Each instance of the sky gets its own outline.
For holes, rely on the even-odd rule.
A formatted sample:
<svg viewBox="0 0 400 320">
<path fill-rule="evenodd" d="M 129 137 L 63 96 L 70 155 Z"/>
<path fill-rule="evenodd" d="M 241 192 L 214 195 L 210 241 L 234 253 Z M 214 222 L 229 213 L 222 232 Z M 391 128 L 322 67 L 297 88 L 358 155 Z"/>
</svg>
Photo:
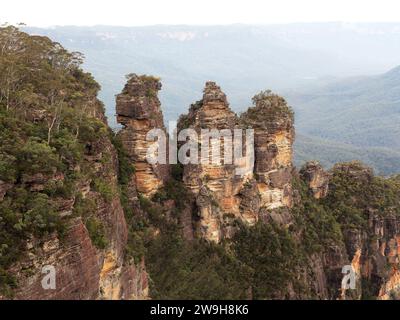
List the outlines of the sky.
<svg viewBox="0 0 400 320">
<path fill-rule="evenodd" d="M 32 26 L 47 27 L 57 25 L 77 25 L 81 26 L 102 25 L 136 26 L 162 24 L 218 25 L 239 23 L 248 24 L 265 24 L 305 22 L 400 22 L 400 0 L 394 0 L 240 0 L 98 0 L 2 0 L 0 8 L 0 24 L 7 22 L 13 24 L 22 22 Z"/>
</svg>

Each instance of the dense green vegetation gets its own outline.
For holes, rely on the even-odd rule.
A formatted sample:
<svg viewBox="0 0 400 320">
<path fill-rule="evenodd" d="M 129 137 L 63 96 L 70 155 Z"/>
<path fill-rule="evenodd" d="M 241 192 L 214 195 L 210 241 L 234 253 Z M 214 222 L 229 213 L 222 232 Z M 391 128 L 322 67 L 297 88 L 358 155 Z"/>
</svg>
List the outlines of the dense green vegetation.
<svg viewBox="0 0 400 320">
<path fill-rule="evenodd" d="M 288 286 L 291 282 L 295 284 L 297 292 L 301 292 L 301 288 L 297 282 L 299 268 L 304 263 L 303 258 L 302 250 L 288 230 L 273 224 L 267 224 L 260 222 L 254 228 L 242 227 L 233 239 L 233 245 L 237 259 L 252 269 L 251 283 L 252 287 L 252 297 L 255 299 L 270 299 L 287 297 Z"/>
<path fill-rule="evenodd" d="M 318 200 L 313 197 L 305 182 L 299 178 L 294 179 L 293 183 L 301 200 L 290 210 L 295 222 L 287 228 L 273 224 L 258 223 L 255 227 L 246 227 L 238 222 L 236 234 L 232 239 L 217 245 L 197 240 L 189 242 L 183 239 L 179 224 L 170 220 L 162 213 L 162 209 L 149 201 L 144 206 L 151 216 L 149 223 L 154 225 L 161 231 L 159 236 L 149 239 L 146 245 L 146 263 L 152 280 L 151 289 L 153 297 L 161 299 L 232 299 L 241 298 L 270 299 L 287 297 L 289 290 L 294 290 L 297 294 L 312 297 L 313 293 L 300 275 L 304 273 L 313 275 L 313 270 L 309 269 L 309 258 L 315 254 L 322 254 L 332 247 L 344 248 L 344 234 L 350 228 L 367 229 L 368 210 L 374 210 L 380 215 L 399 214 L 400 192 L 400 181 L 398 177 L 387 179 L 373 176 L 371 170 L 359 163 L 355 162 L 336 166 L 332 173 L 329 196 L 325 199 Z M 164 190 L 162 200 L 170 198 L 169 192 Z"/>
<path fill-rule="evenodd" d="M 146 265 L 151 277 L 151 289 L 152 297 L 159 299 L 266 299 L 285 296 L 288 284 L 295 279 L 299 261 L 302 256 L 294 240 L 288 231 L 273 225 L 261 223 L 251 228 L 240 226 L 237 235 L 230 241 L 217 245 L 201 240 L 185 241 L 179 226 L 166 220 L 159 220 L 161 231 L 160 235 L 149 241 L 146 250 Z"/>
<path fill-rule="evenodd" d="M 252 128 L 256 128 L 260 125 L 263 125 L 262 129 L 271 131 L 276 129 L 276 122 L 285 121 L 294 121 L 294 113 L 291 107 L 287 105 L 286 101 L 281 97 L 273 93 L 269 90 L 265 90 L 257 94 L 252 98 L 253 106 L 241 115 L 241 120 L 244 125 L 248 125 Z"/>
<path fill-rule="evenodd" d="M 33 238 L 44 239 L 50 233 L 56 232 L 62 237 L 68 225 L 66 219 L 59 216 L 59 207 L 62 203 L 76 197 L 76 183 L 83 178 L 89 179 L 93 171 L 83 159 L 88 145 L 108 136 L 109 131 L 104 123 L 96 117 L 103 112 L 103 105 L 95 98 L 100 88 L 91 75 L 80 70 L 82 55 L 78 53 L 69 53 L 60 45 L 45 37 L 29 36 L 13 26 L 0 28 L 0 140 L 0 180 L 7 185 L 5 197 L 0 203 L 0 293 L 8 293 L 11 286 L 15 284 L 6 271 L 9 266 L 20 258 L 24 251 L 26 242 Z M 106 243 L 103 228 L 93 215 L 95 205 L 87 199 L 77 199 L 73 214 L 83 217 L 96 246 L 103 248 Z M 100 181 L 93 183 L 105 200 L 109 200 L 109 190 Z"/>
<path fill-rule="evenodd" d="M 343 228 L 362 228 L 367 226 L 369 215 L 371 213 L 382 216 L 387 216 L 391 214 L 400 215 L 400 184 L 397 178 L 384 179 L 378 176 L 373 176 L 370 170 L 358 162 L 353 162 L 343 167 L 342 165 L 335 166 L 332 172 L 332 179 L 330 183 L 332 192 L 331 191 L 325 201 L 325 207 L 331 211 Z M 350 166 L 350 172 L 348 171 Z"/>
<path fill-rule="evenodd" d="M 294 187 L 299 193 L 301 198 L 301 202 L 295 205 L 293 209 L 291 210 L 296 222 L 296 227 L 291 227 L 292 231 L 299 232 L 302 234 L 302 244 L 305 253 L 309 254 L 321 252 L 331 245 L 342 243 L 343 239 L 340 225 L 336 219 L 332 214 L 332 211 L 324 206 L 324 200 L 316 200 L 311 194 L 305 182 L 299 178 L 295 178 L 293 182 Z"/>
<path fill-rule="evenodd" d="M 164 233 L 150 244 L 147 256 L 147 265 L 152 280 L 151 287 L 152 297 L 159 299 L 244 299 L 249 298 L 251 294 L 250 287 L 250 278 L 252 274 L 252 270 L 227 251 L 221 246 L 206 243 L 198 240 L 191 242 L 184 241 L 179 234 L 170 232 L 171 233 Z"/>
</svg>

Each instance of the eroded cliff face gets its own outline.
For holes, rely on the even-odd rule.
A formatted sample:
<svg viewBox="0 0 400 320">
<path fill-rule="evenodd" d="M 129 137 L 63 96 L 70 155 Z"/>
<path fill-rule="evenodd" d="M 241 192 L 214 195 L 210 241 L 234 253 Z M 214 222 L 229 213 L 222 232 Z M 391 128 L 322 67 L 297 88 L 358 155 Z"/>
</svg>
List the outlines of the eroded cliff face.
<svg viewBox="0 0 400 320">
<path fill-rule="evenodd" d="M 306 163 L 300 170 L 300 174 L 307 183 L 310 190 L 312 192 L 315 199 L 319 199 L 324 198 L 327 196 L 329 188 L 329 173 L 325 172 L 321 165 L 315 161 Z"/>
<path fill-rule="evenodd" d="M 168 175 L 169 166 L 161 164 L 150 164 L 147 160 L 147 151 L 155 144 L 160 144 L 164 142 L 160 141 L 149 141 L 146 137 L 149 132 L 153 129 L 159 129 L 166 133 L 160 102 L 158 98 L 158 92 L 161 88 L 161 84 L 157 78 L 146 76 L 131 75 L 122 92 L 117 97 L 116 106 L 117 116 L 117 120 L 123 127 L 119 134 L 123 144 L 131 159 L 135 166 L 134 183 L 138 192 L 145 196 L 150 197 L 156 193 L 162 186 Z"/>
<path fill-rule="evenodd" d="M 253 98 L 253 106 L 239 117 L 230 110 L 226 96 L 215 82 L 207 82 L 204 89 L 203 99 L 191 106 L 187 115 L 180 116 L 178 131 L 189 128 L 197 132 L 195 143 L 198 148 L 198 164 L 183 164 L 183 175 L 175 177 L 181 185 L 182 195 L 187 192 L 192 196 L 185 198 L 188 203 L 176 210 L 177 198 L 169 199 L 164 171 L 154 166 L 143 164 L 144 160 L 135 153 L 134 143 L 139 143 L 143 149 L 147 148 L 144 131 L 138 134 L 133 128 L 144 119 L 146 124 L 141 130 L 163 126 L 158 103 L 150 106 L 144 103 L 143 90 L 147 85 L 138 77 L 133 77 L 133 83 L 140 83 L 136 89 L 122 95 L 122 101 L 133 101 L 131 106 L 154 110 L 158 120 L 150 121 L 143 110 L 128 117 L 128 111 L 119 111 L 120 121 L 125 126 L 121 134 L 130 153 L 132 164 L 147 167 L 148 181 L 158 181 L 151 186 L 137 191 L 163 207 L 162 214 L 168 223 L 176 221 L 185 230 L 186 240 L 193 241 L 193 236 L 217 243 L 227 240 L 233 247 L 246 240 L 235 237 L 238 232 L 257 230 L 262 224 L 273 226 L 264 236 L 270 231 L 274 240 L 291 243 L 295 257 L 286 252 L 288 259 L 299 259 L 291 272 L 292 279 L 267 294 L 273 298 L 290 299 L 353 299 L 368 298 L 389 299 L 397 296 L 400 291 L 400 277 L 398 269 L 399 237 L 398 197 L 391 194 L 396 188 L 383 178 L 375 177 L 370 169 L 357 163 L 340 164 L 327 172 L 316 162 L 307 163 L 299 172 L 292 166 L 293 144 L 295 136 L 293 114 L 284 99 L 268 91 L 260 93 Z M 204 129 L 231 133 L 235 130 L 254 129 L 254 162 L 249 168 L 242 161 L 226 163 L 224 147 L 230 142 L 222 135 L 216 139 L 209 138 L 210 153 L 204 155 L 200 149 L 207 143 L 201 139 Z M 341 272 L 347 265 L 354 271 L 356 285 L 354 289 L 343 289 L 342 282 L 345 275 Z M 284 240 L 276 238 L 276 230 L 290 235 Z M 179 147 L 184 146 L 187 137 L 180 137 Z M 268 252 L 278 261 L 281 253 Z M 214 154 L 216 141 L 220 141 L 220 149 Z M 134 183 L 141 184 L 140 175 L 136 174 Z M 161 227 L 153 235 L 160 238 Z M 238 227 L 237 221 L 245 226 Z M 246 153 L 244 142 L 242 151 Z M 245 261 L 253 266 L 253 261 Z M 237 169 L 243 169 L 239 175 Z M 129 136 L 128 132 L 136 132 Z"/>
<path fill-rule="evenodd" d="M 225 130 L 233 138 L 233 131 L 237 126 L 237 116 L 230 110 L 226 96 L 214 82 L 207 82 L 204 91 L 203 100 L 192 106 L 187 116 L 181 117 L 178 127 L 179 131 L 188 128 L 194 129 L 197 133 L 198 145 L 202 147 L 202 143 L 208 143 L 210 151 L 207 155 L 199 149 L 199 164 L 189 164 L 184 166 L 183 180 L 185 185 L 195 196 L 199 219 L 196 230 L 199 236 L 212 241 L 218 242 L 229 233 L 228 221 L 229 215 L 241 219 L 239 193 L 248 177 L 236 176 L 236 167 L 232 160 L 225 164 L 224 157 L 224 148 L 227 143 L 225 139 L 220 137 L 201 142 L 202 129 L 215 129 L 221 132 Z M 221 148 L 215 149 L 216 143 L 220 143 Z"/>
<path fill-rule="evenodd" d="M 146 299 L 148 295 L 148 277 L 145 269 L 144 260 L 136 263 L 125 254 L 128 240 L 128 227 L 119 192 L 119 161 L 111 131 L 107 126 L 102 103 L 96 98 L 97 90 L 91 91 L 81 83 L 80 97 L 85 97 L 81 106 L 86 114 L 82 115 L 74 109 L 69 109 L 70 117 L 77 116 L 76 122 L 84 117 L 86 122 L 81 128 L 79 123 L 70 121 L 75 134 L 68 135 L 69 126 L 59 119 L 57 135 L 66 134 L 59 144 L 51 145 L 52 141 L 46 143 L 44 149 L 48 148 L 49 152 L 59 152 L 62 156 L 56 155 L 63 161 L 63 165 L 56 165 L 52 162 L 34 166 L 29 172 L 22 171 L 19 178 L 7 183 L 0 181 L 0 201 L 2 218 L 12 204 L 12 198 L 23 202 L 43 200 L 36 209 L 30 205 L 21 214 L 14 208 L 16 215 L 20 214 L 20 229 L 32 219 L 37 220 L 36 229 L 47 224 L 48 229 L 41 234 L 34 229 L 28 236 L 19 235 L 21 241 L 18 259 L 14 259 L 7 268 L 7 273 L 15 282 L 15 287 L 8 287 L 3 299 L 9 298 L 34 300 L 39 299 L 72 299 Z M 30 113 L 26 113 L 25 125 L 43 126 L 50 117 L 54 117 L 53 110 L 46 110 L 40 105 Z M 49 273 L 53 269 L 55 278 L 55 288 L 43 286 L 43 281 Z M 46 222 L 46 216 L 49 212 L 54 217 Z M 29 218 L 33 210 L 43 210 Z M 32 114 L 41 114 L 46 116 L 39 118 Z M 55 223 L 60 226 L 53 232 Z M 40 157 L 44 157 L 43 146 Z M 132 192 L 137 189 L 132 184 Z M 34 149 L 41 146 L 38 142 Z M 14 228 L 18 233 L 18 228 L 14 224 Z"/>
<path fill-rule="evenodd" d="M 255 167 L 254 172 L 259 192 L 261 196 L 261 206 L 269 209 L 273 209 L 292 206 L 292 188 L 291 184 L 292 176 L 292 171 L 294 132 L 294 123 L 293 114 L 291 110 L 287 105 L 284 99 L 267 91 L 259 94 L 253 98 L 254 106 L 241 115 L 241 121 L 245 126 L 249 126 L 255 130 L 254 146 L 255 150 Z"/>
<path fill-rule="evenodd" d="M 114 147 L 109 139 L 103 137 L 103 139 L 88 143 L 86 146 L 84 167 L 93 169 L 89 178 L 85 178 L 84 173 L 76 186 L 78 190 L 70 199 L 59 201 L 59 213 L 65 220 L 66 229 L 64 235 L 53 234 L 46 238 L 39 241 L 33 238 L 26 242 L 25 255 L 20 261 L 12 266 L 10 272 L 15 275 L 19 288 L 13 292 L 14 299 L 49 299 L 53 300 L 108 299 L 146 299 L 148 295 L 148 282 L 144 262 L 138 264 L 126 258 L 125 254 L 128 237 L 128 230 L 123 208 L 119 199 L 117 178 L 118 172 L 118 158 Z M 37 192 L 43 190 L 49 181 L 62 180 L 63 176 L 58 174 L 48 177 L 36 175 L 25 179 L 24 183 L 29 185 L 30 192 Z M 51 266 L 55 272 L 55 289 L 44 288 L 42 282 L 47 273 L 42 270 L 47 266 Z M 103 230 L 104 244 L 96 245 L 96 240 L 88 232 L 89 222 L 96 221 L 95 228 L 92 232 L 96 233 L 99 229 Z M 82 216 L 77 216 L 77 210 L 85 210 Z M 103 186 L 107 186 L 107 195 L 103 189 Z M 78 167 L 75 171 L 79 172 L 83 169 Z"/>
<path fill-rule="evenodd" d="M 197 103 L 192 105 L 187 115 L 181 117 L 178 125 L 178 129 L 190 128 L 196 130 L 199 138 L 203 129 L 218 130 L 223 137 L 225 131 L 229 133 L 233 143 L 230 147 L 234 155 L 233 144 L 241 144 L 243 159 L 226 164 L 224 160 L 226 140 L 222 137 L 216 140 L 211 138 L 210 147 L 212 153 L 213 142 L 220 141 L 221 149 L 215 164 L 211 155 L 206 160 L 201 152 L 199 165 L 188 164 L 184 166 L 184 173 L 183 180 L 187 188 L 193 192 L 197 198 L 196 202 L 199 212 L 198 233 L 205 239 L 218 242 L 223 238 L 229 238 L 233 232 L 232 223 L 236 218 L 248 225 L 255 225 L 259 219 L 261 214 L 265 215 L 266 211 L 284 207 L 289 208 L 292 204 L 292 190 L 291 186 L 294 131 L 292 114 L 290 109 L 282 98 L 268 93 L 262 93 L 254 98 L 255 106 L 251 108 L 239 118 L 229 107 L 226 96 L 214 82 L 206 82 L 203 99 Z M 247 137 L 245 129 L 254 129 L 254 150 Z M 242 140 L 238 142 L 234 137 L 234 129 L 242 131 Z M 250 152 L 254 154 L 254 159 L 249 158 Z M 198 145 L 203 145 L 205 141 L 201 141 Z"/>
<path fill-rule="evenodd" d="M 399 267 L 399 234 L 400 218 L 396 211 L 397 199 L 395 195 L 392 200 L 384 199 L 388 196 L 383 193 L 389 188 L 383 178 L 375 177 L 371 169 L 356 162 L 336 165 L 331 171 L 325 172 L 317 162 L 309 162 L 300 171 L 300 176 L 308 187 L 311 194 L 322 203 L 326 201 L 331 202 L 338 214 L 337 220 L 340 224 L 342 235 L 342 241 L 337 241 L 324 249 L 324 253 L 312 256 L 312 261 L 316 262 L 312 269 L 314 274 L 309 283 L 318 283 L 317 296 L 323 299 L 398 299 L 400 290 Z M 343 266 L 351 266 L 354 276 L 354 288 L 343 288 L 341 283 L 344 276 L 350 274 L 348 270 L 342 275 Z M 346 197 L 344 203 L 338 203 L 337 198 Z"/>
</svg>

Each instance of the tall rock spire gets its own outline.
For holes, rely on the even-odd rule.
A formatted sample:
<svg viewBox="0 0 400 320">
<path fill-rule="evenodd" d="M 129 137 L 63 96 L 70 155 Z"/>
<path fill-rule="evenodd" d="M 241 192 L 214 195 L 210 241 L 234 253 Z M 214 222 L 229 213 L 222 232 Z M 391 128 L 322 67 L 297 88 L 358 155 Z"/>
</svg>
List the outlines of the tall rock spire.
<svg viewBox="0 0 400 320">
<path fill-rule="evenodd" d="M 248 109 L 241 117 L 241 121 L 242 125 L 252 127 L 255 131 L 255 162 L 254 175 L 256 179 L 259 192 L 261 196 L 261 206 L 270 209 L 292 206 L 292 187 L 291 183 L 293 166 L 293 144 L 295 135 L 294 126 L 294 117 L 291 109 L 283 98 L 268 91 L 264 91 L 252 98 L 254 106 Z"/>
<path fill-rule="evenodd" d="M 148 196 L 152 195 L 163 185 L 163 181 L 168 177 L 168 165 L 152 165 L 146 160 L 148 148 L 154 143 L 146 140 L 146 136 L 149 131 L 153 129 L 162 129 L 165 133 L 165 128 L 161 108 L 161 104 L 158 98 L 158 92 L 161 88 L 161 84 L 157 78 L 148 76 L 132 74 L 129 79 L 122 92 L 116 99 L 117 121 L 123 125 L 123 129 L 119 132 L 122 142 L 130 157 L 135 167 L 134 182 L 139 193 Z"/>
<path fill-rule="evenodd" d="M 257 212 L 253 212 L 241 210 L 241 192 L 250 176 L 237 176 L 235 162 L 225 163 L 224 157 L 227 146 L 222 131 L 229 132 L 232 139 L 234 135 L 234 129 L 238 129 L 238 117 L 230 108 L 225 94 L 217 84 L 209 81 L 205 85 L 202 100 L 190 107 L 189 114 L 181 117 L 178 125 L 179 129 L 190 128 L 196 130 L 199 138 L 199 146 L 203 149 L 205 141 L 200 140 L 202 130 L 208 129 L 212 130 L 217 129 L 221 135 L 218 139 L 210 138 L 209 143 L 210 154 L 204 155 L 199 149 L 200 159 L 199 164 L 191 164 L 185 165 L 183 179 L 185 186 L 195 195 L 198 212 L 198 217 L 196 231 L 199 236 L 211 241 L 218 242 L 222 239 L 230 236 L 232 228 L 231 223 L 235 218 L 253 224 L 257 219 Z M 213 162 L 214 158 L 213 149 L 220 142 L 219 164 Z M 246 206 L 247 210 L 251 208 Z"/>
</svg>

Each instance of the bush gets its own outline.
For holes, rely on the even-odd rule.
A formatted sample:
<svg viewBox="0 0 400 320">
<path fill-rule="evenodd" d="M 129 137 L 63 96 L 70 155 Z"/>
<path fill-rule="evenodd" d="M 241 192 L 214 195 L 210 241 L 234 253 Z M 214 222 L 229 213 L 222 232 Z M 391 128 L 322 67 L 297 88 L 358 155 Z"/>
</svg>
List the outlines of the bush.
<svg viewBox="0 0 400 320">
<path fill-rule="evenodd" d="M 94 217 L 90 217 L 86 220 L 85 224 L 92 242 L 95 247 L 99 249 L 104 249 L 107 247 L 108 243 L 107 239 L 105 235 L 105 230 L 104 226 L 100 220 Z"/>
<path fill-rule="evenodd" d="M 154 299 L 205 299 L 209 300 L 226 299 L 246 299 L 250 297 L 249 292 L 252 270 L 231 255 L 221 246 L 207 243 L 203 241 L 186 242 L 174 232 L 163 234 L 149 245 L 148 252 L 146 259 L 146 265 L 152 279 L 151 286 L 151 294 Z"/>
<path fill-rule="evenodd" d="M 94 178 L 91 185 L 93 189 L 97 192 L 99 192 L 106 202 L 110 203 L 113 199 L 115 195 L 113 188 L 102 179 L 100 178 Z"/>
<path fill-rule="evenodd" d="M 54 173 L 58 169 L 62 169 L 61 163 L 55 149 L 51 147 L 46 143 L 35 137 L 30 137 L 22 148 L 18 158 L 18 167 L 20 172 L 27 174 L 35 174 L 39 173 L 50 174 Z"/>
<path fill-rule="evenodd" d="M 253 290 L 253 299 L 269 299 L 285 297 L 288 284 L 296 281 L 299 266 L 301 265 L 300 261 L 302 254 L 295 241 L 286 229 L 282 229 L 273 224 L 258 223 L 256 226 L 252 227 L 241 226 L 239 231 L 233 239 L 233 248 L 238 259 L 253 270 L 251 281 Z"/>
</svg>

